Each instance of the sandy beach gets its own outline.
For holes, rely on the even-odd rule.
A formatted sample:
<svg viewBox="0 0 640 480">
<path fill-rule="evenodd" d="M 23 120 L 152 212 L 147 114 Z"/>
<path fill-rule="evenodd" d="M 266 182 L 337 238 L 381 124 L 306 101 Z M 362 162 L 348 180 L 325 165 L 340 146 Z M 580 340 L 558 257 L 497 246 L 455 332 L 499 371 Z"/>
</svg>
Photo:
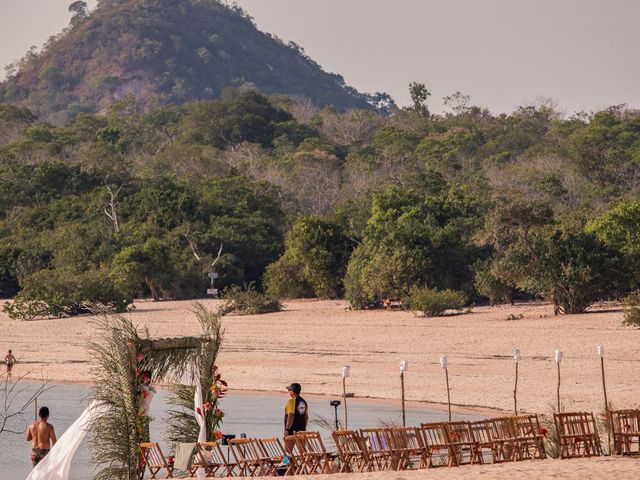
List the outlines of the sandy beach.
<svg viewBox="0 0 640 480">
<path fill-rule="evenodd" d="M 399 400 L 399 362 L 404 359 L 410 363 L 405 378 L 407 397 L 411 404 L 437 409 L 446 408 L 446 387 L 438 356 L 448 354 L 452 402 L 455 410 L 490 416 L 513 411 L 514 347 L 522 351 L 518 399 L 520 408 L 526 412 L 549 413 L 556 394 L 556 365 L 553 360 L 554 349 L 563 349 L 561 397 L 566 409 L 600 412 L 604 407 L 599 359 L 596 354 L 596 344 L 604 345 L 609 398 L 617 408 L 637 407 L 640 388 L 635 380 L 640 358 L 640 331 L 621 327 L 622 310 L 611 306 L 602 306 L 587 314 L 555 317 L 551 306 L 540 303 L 493 307 L 475 307 L 471 313 L 440 318 L 420 318 L 403 311 L 351 311 L 344 301 L 286 301 L 284 311 L 265 315 L 224 317 L 226 335 L 218 364 L 233 390 L 281 392 L 288 383 L 298 380 L 307 394 L 339 395 L 341 390 L 341 366 L 352 366 L 347 390 L 360 398 L 366 397 L 394 403 Z M 91 363 L 86 347 L 93 334 L 91 317 L 20 322 L 12 321 L 2 314 L 0 321 L 0 352 L 12 348 L 19 360 L 14 373 L 30 372 L 27 378 L 69 382 L 89 382 Z M 569 479 L 616 478 L 620 480 L 637 476 L 637 460 L 607 457 L 583 460 L 552 460 L 410 472 L 384 472 L 341 476 L 336 478 L 367 480 L 388 479 L 473 479 L 564 478 Z M 190 302 L 162 302 L 138 301 L 134 311 L 127 314 L 140 329 L 147 328 L 154 338 L 195 334 L 199 327 L 190 309 Z M 209 300 L 202 302 L 209 308 L 216 308 L 220 301 Z M 519 320 L 506 320 L 509 315 L 522 316 Z"/>
<path fill-rule="evenodd" d="M 552 358 L 555 348 L 563 350 L 561 397 L 566 409 L 598 411 L 604 409 L 599 359 L 596 354 L 596 344 L 605 345 L 608 397 L 618 409 L 637 406 L 640 387 L 635 380 L 640 360 L 640 330 L 621 327 L 622 311 L 607 305 L 583 315 L 553 316 L 552 306 L 541 304 L 473 308 L 472 313 L 438 318 L 419 318 L 405 311 L 351 311 L 344 301 L 301 300 L 286 302 L 284 311 L 267 315 L 225 317 L 226 336 L 218 363 L 233 390 L 281 391 L 290 382 L 299 380 L 307 394 L 338 395 L 341 390 L 340 370 L 344 364 L 352 367 L 347 389 L 358 397 L 399 400 L 399 362 L 404 359 L 410 363 L 405 378 L 407 399 L 434 408 L 446 408 L 446 387 L 438 356 L 444 353 L 449 357 L 449 371 L 452 402 L 456 408 L 497 414 L 513 410 L 514 347 L 522 351 L 518 390 L 519 408 L 528 412 L 547 413 L 556 397 L 556 366 Z M 0 352 L 12 348 L 19 360 L 15 373 L 30 371 L 29 378 L 43 377 L 57 381 L 89 382 L 90 359 L 86 347 L 92 336 L 91 317 L 41 320 L 25 322 L 11 320 L 0 313 Z M 127 314 L 141 329 L 146 327 L 154 338 L 187 335 L 198 331 L 198 324 L 190 310 L 190 302 L 163 302 L 137 301 L 135 310 Z M 216 308 L 220 301 L 205 300 L 207 308 Z M 505 320 L 511 314 L 524 317 L 517 320 Z"/>
</svg>

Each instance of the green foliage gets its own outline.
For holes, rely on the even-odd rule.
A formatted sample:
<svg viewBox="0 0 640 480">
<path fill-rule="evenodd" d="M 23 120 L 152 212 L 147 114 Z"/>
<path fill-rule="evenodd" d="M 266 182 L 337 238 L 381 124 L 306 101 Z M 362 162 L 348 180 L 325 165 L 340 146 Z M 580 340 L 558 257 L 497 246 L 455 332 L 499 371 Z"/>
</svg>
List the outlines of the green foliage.
<svg viewBox="0 0 640 480">
<path fill-rule="evenodd" d="M 253 284 L 249 284 L 243 289 L 236 285 L 232 286 L 225 290 L 224 294 L 225 304 L 225 309 L 238 312 L 242 314 L 260 314 L 281 311 L 282 305 L 276 297 L 269 293 L 258 292 Z"/>
<path fill-rule="evenodd" d="M 90 313 L 94 311 L 124 312 L 132 302 L 132 298 L 125 295 L 115 286 L 105 278 L 104 272 L 90 270 L 80 273 L 62 270 L 41 270 L 26 278 L 22 285 L 22 289 L 15 298 L 14 302 L 7 302 L 2 309 L 13 319 L 29 320 L 38 317 L 62 317 Z"/>
<path fill-rule="evenodd" d="M 411 190 L 394 189 L 374 196 L 371 216 L 364 237 L 351 256 L 345 278 L 345 295 L 353 307 L 360 308 L 379 305 L 384 298 L 407 296 L 415 286 L 430 285 L 444 289 L 451 288 L 456 289 L 471 288 L 472 277 L 469 265 L 478 257 L 478 250 L 470 244 L 470 235 L 479 227 L 478 204 L 462 190 L 452 189 L 442 195 L 434 196 L 425 196 Z"/>
<path fill-rule="evenodd" d="M 466 305 L 468 298 L 464 292 L 449 290 L 443 290 L 423 288 L 412 288 L 410 295 L 403 298 L 403 306 L 408 309 L 418 312 L 423 316 L 431 317 L 438 316 L 442 316 L 448 310 L 460 310 Z"/>
<path fill-rule="evenodd" d="M 624 312 L 624 319 L 622 323 L 623 326 L 633 327 L 636 328 L 640 328 L 640 291 L 636 291 L 626 297 L 625 302 L 627 306 Z"/>
<path fill-rule="evenodd" d="M 342 282 L 350 254 L 354 244 L 335 223 L 318 218 L 302 217 L 295 222 L 288 233 L 285 242 L 285 254 L 276 262 L 267 268 L 265 279 L 265 285 L 268 291 L 279 297 L 285 297 L 293 298 L 305 295 L 334 298 L 340 296 L 342 292 Z"/>
<path fill-rule="evenodd" d="M 501 302 L 513 304 L 513 289 L 503 280 L 496 275 L 494 271 L 490 260 L 477 262 L 474 266 L 474 285 L 478 294 L 488 298 L 492 306 Z"/>
<path fill-rule="evenodd" d="M 631 276 L 624 258 L 620 253 L 605 246 L 594 235 L 583 232 L 571 233 L 552 227 L 543 227 L 532 230 L 526 237 L 521 237 L 505 252 L 502 262 L 502 267 L 516 284 L 520 288 L 533 294 L 542 296 L 553 303 L 556 313 L 583 313 L 594 301 L 622 294 L 628 287 Z"/>
</svg>

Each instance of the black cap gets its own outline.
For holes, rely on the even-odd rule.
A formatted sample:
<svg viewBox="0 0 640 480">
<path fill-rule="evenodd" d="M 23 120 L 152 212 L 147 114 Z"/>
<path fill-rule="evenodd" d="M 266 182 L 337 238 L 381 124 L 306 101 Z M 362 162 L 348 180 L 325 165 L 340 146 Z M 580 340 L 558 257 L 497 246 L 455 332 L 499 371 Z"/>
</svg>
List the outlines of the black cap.
<svg viewBox="0 0 640 480">
<path fill-rule="evenodd" d="M 292 391 L 297 395 L 299 395 L 301 391 L 301 385 L 297 383 L 293 383 L 285 388 L 288 389 L 286 390 Z"/>
</svg>

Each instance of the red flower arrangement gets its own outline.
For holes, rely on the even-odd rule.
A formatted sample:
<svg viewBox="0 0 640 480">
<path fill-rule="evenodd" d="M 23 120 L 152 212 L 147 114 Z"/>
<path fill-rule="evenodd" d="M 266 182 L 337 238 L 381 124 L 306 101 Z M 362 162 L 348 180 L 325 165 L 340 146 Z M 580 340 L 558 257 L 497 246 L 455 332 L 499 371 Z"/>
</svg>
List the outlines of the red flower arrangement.
<svg viewBox="0 0 640 480">
<path fill-rule="evenodd" d="M 210 402 L 206 402 L 203 406 L 205 411 L 209 411 L 210 410 L 212 406 Z"/>
<path fill-rule="evenodd" d="M 223 438 L 224 436 L 224 434 L 220 431 L 215 431 L 213 434 L 214 438 L 218 439 L 219 440 Z"/>
</svg>

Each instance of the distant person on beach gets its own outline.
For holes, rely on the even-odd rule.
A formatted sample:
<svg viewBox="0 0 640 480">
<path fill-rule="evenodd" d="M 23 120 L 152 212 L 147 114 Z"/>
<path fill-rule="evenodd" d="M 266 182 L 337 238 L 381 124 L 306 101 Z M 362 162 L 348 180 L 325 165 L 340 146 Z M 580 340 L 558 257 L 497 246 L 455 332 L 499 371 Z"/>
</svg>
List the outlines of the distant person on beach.
<svg viewBox="0 0 640 480">
<path fill-rule="evenodd" d="M 290 398 L 287 402 L 285 408 L 285 436 L 292 435 L 297 432 L 306 430 L 308 419 L 308 406 L 306 401 L 300 396 L 301 390 L 301 385 L 297 383 L 293 383 L 287 387 Z"/>
<path fill-rule="evenodd" d="M 151 385 L 152 375 L 151 371 L 142 371 L 142 409 L 141 413 L 144 420 L 144 426 L 143 441 L 150 442 L 150 408 L 152 400 L 156 392 L 155 388 Z"/>
<path fill-rule="evenodd" d="M 15 356 L 12 354 L 12 350 L 10 349 L 9 348 L 8 353 L 5 357 L 6 368 L 7 372 L 7 378 L 10 379 L 12 375 L 12 370 L 16 360 Z"/>
<path fill-rule="evenodd" d="M 31 459 L 34 467 L 47 455 L 51 447 L 55 444 L 57 440 L 54 427 L 48 423 L 49 413 L 48 407 L 44 406 L 39 409 L 39 419 L 33 422 L 29 427 L 27 431 L 26 440 L 32 443 Z"/>
</svg>

